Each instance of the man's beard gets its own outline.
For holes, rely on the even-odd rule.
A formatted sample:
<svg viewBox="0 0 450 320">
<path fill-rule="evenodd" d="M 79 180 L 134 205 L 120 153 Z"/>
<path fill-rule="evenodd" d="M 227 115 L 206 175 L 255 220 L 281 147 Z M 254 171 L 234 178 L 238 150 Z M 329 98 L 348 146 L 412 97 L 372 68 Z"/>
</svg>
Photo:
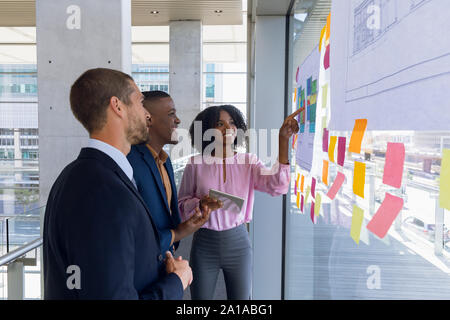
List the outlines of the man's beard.
<svg viewBox="0 0 450 320">
<path fill-rule="evenodd" d="M 138 121 L 137 118 L 134 118 L 127 130 L 127 139 L 131 145 L 133 145 L 143 143 L 147 141 L 149 137 L 148 130 L 147 126 L 143 123 Z"/>
</svg>

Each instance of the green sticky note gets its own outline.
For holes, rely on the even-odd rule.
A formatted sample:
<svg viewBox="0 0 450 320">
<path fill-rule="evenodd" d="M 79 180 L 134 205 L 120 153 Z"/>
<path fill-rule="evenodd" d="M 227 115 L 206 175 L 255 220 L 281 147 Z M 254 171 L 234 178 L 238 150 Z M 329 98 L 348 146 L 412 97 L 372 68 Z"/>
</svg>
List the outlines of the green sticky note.
<svg viewBox="0 0 450 320">
<path fill-rule="evenodd" d="M 307 186 L 305 200 L 305 204 L 307 203 L 311 188 L 310 186 Z"/>
<path fill-rule="evenodd" d="M 352 221 L 350 234 L 352 239 L 358 244 L 359 244 L 360 237 L 362 224 L 364 217 L 364 212 L 362 209 L 355 205 L 353 205 L 353 208 Z"/>
<path fill-rule="evenodd" d="M 314 210 L 315 216 L 319 216 L 321 204 L 321 196 L 317 191 L 316 193 L 315 206 Z"/>
<path fill-rule="evenodd" d="M 439 199 L 440 207 L 445 209 L 450 210 L 450 149 L 444 149 L 443 154 L 441 166 L 440 181 L 440 192 Z"/>
<path fill-rule="evenodd" d="M 322 108 L 326 108 L 327 107 L 328 93 L 328 84 L 324 84 L 326 85 L 322 86 Z"/>
</svg>

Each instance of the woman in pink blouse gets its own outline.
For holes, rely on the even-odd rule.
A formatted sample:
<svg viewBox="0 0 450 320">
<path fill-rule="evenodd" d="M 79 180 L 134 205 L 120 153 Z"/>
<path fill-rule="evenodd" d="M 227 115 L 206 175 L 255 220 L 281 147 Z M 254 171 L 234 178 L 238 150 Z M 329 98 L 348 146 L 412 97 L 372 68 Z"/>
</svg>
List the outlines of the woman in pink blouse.
<svg viewBox="0 0 450 320">
<path fill-rule="evenodd" d="M 286 118 L 280 129 L 278 162 L 273 165 L 271 169 L 266 168 L 256 155 L 247 153 L 238 153 L 234 151 L 237 146 L 237 131 L 245 132 L 247 128 L 241 112 L 232 105 L 222 105 L 208 108 L 199 113 L 190 127 L 190 135 L 193 144 L 202 154 L 191 158 L 186 166 L 179 190 L 178 203 L 182 221 L 186 221 L 195 213 L 195 209 L 207 204 L 209 200 L 209 190 L 213 189 L 225 192 L 245 199 L 242 211 L 236 212 L 221 208 L 211 212 L 209 220 L 194 234 L 190 257 L 190 262 L 194 277 L 191 287 L 191 297 L 195 300 L 212 300 L 219 270 L 223 270 L 228 300 L 243 300 L 250 299 L 251 289 L 252 251 L 245 223 L 251 222 L 255 190 L 266 192 L 274 196 L 286 194 L 289 186 L 290 172 L 288 154 L 290 137 L 298 131 L 298 124 L 295 118 L 299 111 Z M 215 135 L 212 139 L 207 139 L 211 132 Z M 201 130 L 195 124 L 201 124 Z"/>
</svg>

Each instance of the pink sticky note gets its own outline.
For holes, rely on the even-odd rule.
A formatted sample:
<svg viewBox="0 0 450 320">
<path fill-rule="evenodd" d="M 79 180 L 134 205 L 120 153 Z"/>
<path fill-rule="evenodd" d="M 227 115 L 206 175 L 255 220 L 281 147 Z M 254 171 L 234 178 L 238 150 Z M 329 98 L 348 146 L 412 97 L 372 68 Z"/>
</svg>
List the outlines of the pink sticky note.
<svg viewBox="0 0 450 320">
<path fill-rule="evenodd" d="M 310 214 L 311 220 L 313 223 L 314 225 L 315 221 L 315 213 L 314 215 L 315 204 L 313 200 L 311 203 L 311 207 Z"/>
<path fill-rule="evenodd" d="M 294 195 L 297 195 L 297 181 L 299 180 L 296 180 L 294 186 Z"/>
<path fill-rule="evenodd" d="M 403 199 L 392 195 L 388 193 L 386 193 L 385 199 L 371 220 L 367 225 L 367 229 L 376 235 L 380 238 L 384 238 L 395 219 L 399 213 L 403 206 Z"/>
<path fill-rule="evenodd" d="M 303 212 L 304 204 L 304 197 L 305 196 L 301 195 L 301 212 Z"/>
<path fill-rule="evenodd" d="M 339 137 L 338 140 L 338 150 L 337 161 L 338 165 L 343 166 L 344 164 L 345 157 L 346 143 L 346 137 Z"/>
<path fill-rule="evenodd" d="M 328 145 L 329 135 L 329 131 L 325 128 L 324 127 L 323 134 L 323 152 L 328 152 Z"/>
<path fill-rule="evenodd" d="M 330 46 L 329 44 L 326 48 L 326 50 L 324 58 L 324 67 L 326 71 L 330 66 Z"/>
<path fill-rule="evenodd" d="M 311 194 L 314 199 L 315 197 L 315 193 L 316 179 L 314 178 L 312 178 L 311 189 Z"/>
<path fill-rule="evenodd" d="M 338 172 L 337 176 L 332 186 L 329 190 L 327 194 L 328 197 L 332 200 L 334 200 L 335 197 L 338 192 L 342 186 L 345 180 L 345 176 L 343 173 L 339 172 Z"/>
<path fill-rule="evenodd" d="M 405 156 L 405 148 L 403 143 L 388 143 L 387 148 L 385 160 L 384 172 L 383 177 L 383 183 L 397 188 L 401 188 L 403 172 Z"/>
</svg>

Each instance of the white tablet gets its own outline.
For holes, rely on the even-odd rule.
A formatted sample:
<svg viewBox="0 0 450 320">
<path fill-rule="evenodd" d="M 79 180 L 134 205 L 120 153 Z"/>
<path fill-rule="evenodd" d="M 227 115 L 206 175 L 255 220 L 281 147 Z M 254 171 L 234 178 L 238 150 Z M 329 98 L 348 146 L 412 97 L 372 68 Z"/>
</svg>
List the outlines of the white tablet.
<svg viewBox="0 0 450 320">
<path fill-rule="evenodd" d="M 234 213 L 239 214 L 241 211 L 245 201 L 245 199 L 237 196 L 216 190 L 212 189 L 210 189 L 209 194 L 210 197 L 217 199 L 223 202 L 223 206 L 221 209 L 225 210 L 225 211 Z"/>
</svg>

